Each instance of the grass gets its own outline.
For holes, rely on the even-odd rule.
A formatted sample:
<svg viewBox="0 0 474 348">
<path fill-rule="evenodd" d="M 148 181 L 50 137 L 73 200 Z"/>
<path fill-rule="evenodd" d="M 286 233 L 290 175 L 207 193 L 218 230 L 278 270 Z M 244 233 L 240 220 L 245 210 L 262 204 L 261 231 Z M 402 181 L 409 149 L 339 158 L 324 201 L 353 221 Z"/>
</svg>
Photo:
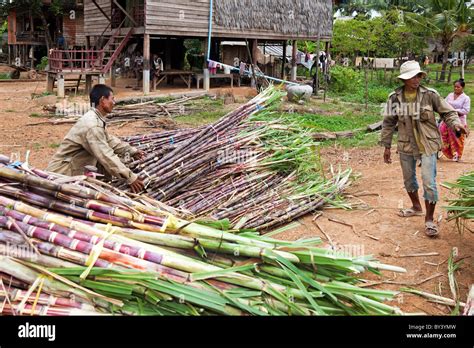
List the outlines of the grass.
<svg viewBox="0 0 474 348">
<path fill-rule="evenodd" d="M 5 112 L 12 113 L 16 112 L 16 110 L 12 109 L 6 109 Z"/>
<path fill-rule="evenodd" d="M 9 73 L 0 73 L 0 80 L 10 80 L 11 78 Z"/>
<path fill-rule="evenodd" d="M 33 117 L 42 117 L 44 116 L 38 113 L 32 113 L 28 116 Z"/>
<path fill-rule="evenodd" d="M 53 95 L 54 95 L 54 93 L 45 91 L 45 92 L 39 94 L 33 93 L 31 95 L 31 99 L 35 99 L 48 96 Z"/>
<path fill-rule="evenodd" d="M 396 88 L 401 85 L 396 79 L 396 72 L 392 73 L 388 73 L 385 80 L 383 78 L 383 72 L 374 73 L 372 80 L 369 80 L 368 87 L 368 103 L 375 108 L 376 106 L 386 102 L 388 95 Z M 434 70 L 441 70 L 441 64 L 431 64 L 428 69 L 431 70 L 430 75 L 431 80 L 429 84 L 426 80 L 421 82 L 425 86 L 434 89 L 444 98 L 453 91 L 453 82 L 459 78 L 459 72 L 460 68 L 453 69 L 451 83 L 434 81 L 435 75 Z M 362 84 L 358 86 L 352 91 L 336 92 L 329 90 L 327 95 L 331 98 L 345 102 L 365 104 L 365 87 L 362 79 Z M 359 134 L 355 137 L 350 139 L 342 139 L 335 141 L 344 146 L 371 146 L 377 144 L 379 133 L 373 134 Z M 464 92 L 474 101 L 474 71 L 469 66 L 465 73 L 466 88 Z M 471 130 L 474 126 L 474 117 L 471 112 L 468 116 L 468 123 Z M 325 121 L 322 126 L 330 128 L 337 125 L 328 124 Z M 329 141 L 324 143 L 334 144 L 334 141 Z M 345 127 L 344 121 L 339 126 Z M 357 128 L 355 123 L 353 129 Z M 348 117 L 345 113 L 344 117 Z"/>
<path fill-rule="evenodd" d="M 296 108 L 294 113 L 285 112 L 281 115 L 289 120 L 296 122 L 301 127 L 311 132 L 335 132 L 352 130 L 357 129 L 365 129 L 368 125 L 379 121 L 382 119 L 380 106 L 374 105 L 369 105 L 367 111 L 364 105 L 356 105 L 343 102 L 338 99 L 328 100 L 324 103 L 318 99 L 310 99 L 302 109 Z M 379 132 L 371 133 L 359 132 L 352 138 L 323 141 L 321 146 L 329 146 L 338 143 L 345 147 L 353 147 L 357 146 L 364 147 L 368 147 L 376 145 L 379 139 Z M 287 104 L 283 109 L 287 110 L 290 104 Z M 309 111 L 314 109 L 314 113 Z"/>
<path fill-rule="evenodd" d="M 53 149 L 60 148 L 58 147 L 62 144 L 58 143 L 52 143 L 48 145 L 48 147 Z"/>
<path fill-rule="evenodd" d="M 180 116 L 176 118 L 177 124 L 184 124 L 190 126 L 199 126 L 212 123 L 216 121 L 228 112 L 224 110 L 216 110 L 214 111 L 204 111 L 192 114 L 193 115 Z"/>
<path fill-rule="evenodd" d="M 199 126 L 212 123 L 216 121 L 230 111 L 224 107 L 224 103 L 223 99 L 219 98 L 206 97 L 194 100 L 189 108 L 200 111 L 195 112 L 190 115 L 185 115 L 177 117 L 176 120 L 179 124 L 183 124 L 189 126 Z"/>
<path fill-rule="evenodd" d="M 298 118 L 295 118 L 299 124 L 301 126 L 315 132 L 334 132 L 350 130 L 361 128 L 365 128 L 369 124 L 382 120 L 380 114 L 368 113 L 364 113 L 347 111 L 340 115 L 323 115 L 306 113 L 298 115 Z M 287 113 L 282 116 L 290 118 L 294 117 L 294 114 Z"/>
<path fill-rule="evenodd" d="M 176 99 L 176 98 L 170 96 L 166 96 L 164 97 L 157 97 L 154 101 L 157 103 L 164 103 L 172 101 Z"/>
</svg>

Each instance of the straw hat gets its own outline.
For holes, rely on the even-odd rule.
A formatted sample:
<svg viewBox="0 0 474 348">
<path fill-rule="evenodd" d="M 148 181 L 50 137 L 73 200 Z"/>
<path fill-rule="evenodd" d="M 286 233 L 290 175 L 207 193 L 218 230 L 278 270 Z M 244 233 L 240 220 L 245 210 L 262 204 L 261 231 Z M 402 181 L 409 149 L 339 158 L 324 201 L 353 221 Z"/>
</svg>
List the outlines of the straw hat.
<svg viewBox="0 0 474 348">
<path fill-rule="evenodd" d="M 410 79 L 417 75 L 417 74 L 422 73 L 424 78 L 425 77 L 427 76 L 426 72 L 422 71 L 418 62 L 413 60 L 412 61 L 408 61 L 402 64 L 400 68 L 400 74 L 398 77 L 399 79 L 406 80 Z"/>
</svg>

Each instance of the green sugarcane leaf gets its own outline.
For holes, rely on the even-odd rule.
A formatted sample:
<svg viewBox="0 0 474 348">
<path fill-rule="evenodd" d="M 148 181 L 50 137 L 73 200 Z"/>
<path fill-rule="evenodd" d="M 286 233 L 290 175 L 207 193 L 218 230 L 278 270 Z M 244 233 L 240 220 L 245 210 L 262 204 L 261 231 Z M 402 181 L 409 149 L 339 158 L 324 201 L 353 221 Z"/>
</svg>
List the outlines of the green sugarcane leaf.
<svg viewBox="0 0 474 348">
<path fill-rule="evenodd" d="M 198 242 L 194 247 L 193 249 L 195 250 L 202 259 L 207 259 L 207 254 L 203 246 Z"/>
<path fill-rule="evenodd" d="M 233 229 L 231 223 L 229 219 L 217 220 L 219 221 L 207 220 L 200 219 L 194 222 L 196 222 L 197 223 L 201 225 L 202 225 L 215 228 L 219 230 L 226 231 Z"/>
<path fill-rule="evenodd" d="M 255 270 L 257 264 L 249 264 L 247 265 L 232 267 L 222 270 L 208 272 L 204 272 L 192 273 L 190 276 L 191 281 L 195 281 L 207 279 L 211 278 L 215 278 L 224 276 L 228 277 L 232 277 L 232 273 L 247 271 L 251 270 Z"/>
</svg>

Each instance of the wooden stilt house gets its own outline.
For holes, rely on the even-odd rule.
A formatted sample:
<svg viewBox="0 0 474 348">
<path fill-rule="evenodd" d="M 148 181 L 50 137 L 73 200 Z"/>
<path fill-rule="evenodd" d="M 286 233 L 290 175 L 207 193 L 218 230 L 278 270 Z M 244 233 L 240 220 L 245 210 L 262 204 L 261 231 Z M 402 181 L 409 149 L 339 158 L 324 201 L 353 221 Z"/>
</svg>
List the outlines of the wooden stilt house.
<svg viewBox="0 0 474 348">
<path fill-rule="evenodd" d="M 114 66 L 120 61 L 132 59 L 126 54 L 135 54 L 139 51 L 143 57 L 143 90 L 146 95 L 150 90 L 150 71 L 153 67 L 149 60 L 156 54 L 163 60 L 164 70 L 170 74 L 174 72 L 186 81 L 191 78 L 191 73 L 187 74 L 184 69 L 184 39 L 197 39 L 201 40 L 206 63 L 208 59 L 218 61 L 221 54 L 220 42 L 226 40 L 246 40 L 250 46 L 249 53 L 257 50 L 257 45 L 263 42 L 277 43 L 285 47 L 288 40 L 317 40 L 328 43 L 332 36 L 333 1 L 324 0 L 152 0 L 84 0 L 84 34 L 86 38 L 86 49 L 83 53 L 85 59 L 79 64 L 74 64 L 76 70 L 79 65 L 89 73 L 104 74 L 115 71 Z M 62 59 L 65 53 L 53 52 L 53 69 L 57 74 L 67 70 Z M 284 54 L 292 55 L 292 51 Z M 133 49 L 129 49 L 133 42 Z"/>
</svg>

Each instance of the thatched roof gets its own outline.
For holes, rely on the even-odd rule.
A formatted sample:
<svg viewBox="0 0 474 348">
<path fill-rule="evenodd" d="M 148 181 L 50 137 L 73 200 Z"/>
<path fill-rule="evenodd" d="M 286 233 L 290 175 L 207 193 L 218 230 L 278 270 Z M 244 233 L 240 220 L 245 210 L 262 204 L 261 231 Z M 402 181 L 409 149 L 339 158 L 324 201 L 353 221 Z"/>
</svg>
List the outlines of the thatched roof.
<svg viewBox="0 0 474 348">
<path fill-rule="evenodd" d="M 214 7 L 215 15 L 214 20 L 217 25 L 230 29 L 245 30 L 268 30 L 286 35 L 317 37 L 319 31 L 321 38 L 328 38 L 332 37 L 332 23 L 333 19 L 332 6 L 332 1 L 322 0 L 219 0 L 214 2 Z"/>
</svg>

